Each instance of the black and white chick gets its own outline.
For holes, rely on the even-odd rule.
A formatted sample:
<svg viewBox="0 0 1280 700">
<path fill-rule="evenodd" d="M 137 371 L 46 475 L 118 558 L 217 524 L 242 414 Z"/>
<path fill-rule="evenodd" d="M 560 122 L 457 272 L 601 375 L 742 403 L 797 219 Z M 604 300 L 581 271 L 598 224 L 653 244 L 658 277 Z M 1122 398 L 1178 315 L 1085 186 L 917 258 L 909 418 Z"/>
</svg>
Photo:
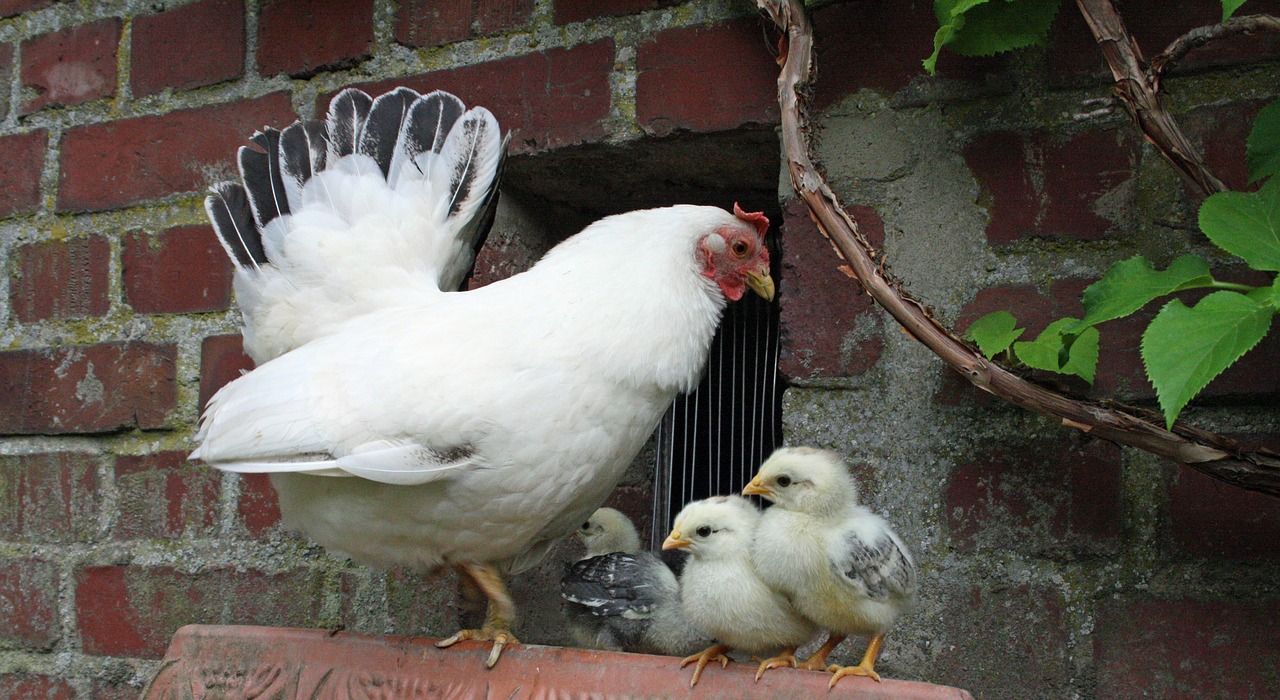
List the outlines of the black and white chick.
<svg viewBox="0 0 1280 700">
<path fill-rule="evenodd" d="M 565 612 L 570 621 L 570 630 L 579 646 L 617 651 L 671 655 L 687 655 L 707 646 L 711 641 L 688 622 L 682 607 L 676 575 L 664 560 L 653 553 L 641 551 L 638 535 L 632 522 L 626 515 L 612 508 L 600 508 L 575 533 L 586 545 L 586 556 L 570 566 L 559 584 Z"/>
<path fill-rule="evenodd" d="M 751 545 L 760 514 L 752 503 L 738 496 L 719 496 L 688 504 L 677 516 L 673 529 L 663 545 L 664 549 L 686 549 L 690 557 L 680 578 L 680 589 L 685 613 L 691 623 L 719 642 L 698 653 L 683 659 L 681 667 L 696 662 L 690 686 L 696 685 L 706 664 L 718 661 L 724 667 L 731 661 L 725 652 L 736 650 L 759 656 L 779 650 L 780 654 L 759 662 L 756 680 L 768 669 L 795 663 L 794 650 L 813 636 L 816 627 L 796 611 L 785 597 L 765 584 L 754 571 L 751 560 Z"/>
<path fill-rule="evenodd" d="M 807 660 L 796 665 L 802 669 L 833 671 L 830 688 L 846 675 L 866 676 L 880 681 L 874 667 L 886 633 L 905 609 L 913 603 L 917 588 L 916 570 L 910 552 L 884 519 L 857 503 L 857 484 L 838 454 L 810 447 L 779 448 L 766 460 L 742 494 L 762 496 L 775 504 L 762 515 L 752 548 L 752 561 L 760 577 L 774 590 L 789 598 L 804 616 L 829 634 L 827 641 Z M 851 634 L 870 635 L 870 642 L 858 666 L 826 666 L 826 659 L 839 643 Z"/>
</svg>

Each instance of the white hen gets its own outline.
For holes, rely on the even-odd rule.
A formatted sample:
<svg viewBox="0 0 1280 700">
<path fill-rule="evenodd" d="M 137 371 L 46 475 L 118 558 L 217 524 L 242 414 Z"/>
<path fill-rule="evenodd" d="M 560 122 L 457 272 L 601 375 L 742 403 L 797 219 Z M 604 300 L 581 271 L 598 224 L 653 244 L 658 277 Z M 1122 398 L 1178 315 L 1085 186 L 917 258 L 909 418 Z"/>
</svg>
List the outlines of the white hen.
<svg viewBox="0 0 1280 700">
<path fill-rule="evenodd" d="M 762 580 L 787 597 L 805 617 L 830 633 L 827 641 L 807 661 L 797 664 L 803 669 L 833 671 L 830 687 L 845 675 L 867 676 L 880 681 L 874 667 L 886 632 L 916 597 L 916 572 L 910 553 L 885 520 L 857 503 L 857 486 L 839 456 L 826 450 L 797 447 L 776 449 L 742 493 L 759 495 L 775 503 L 765 511 L 755 535 L 751 558 Z M 872 635 L 864 657 L 857 666 L 825 666 L 827 656 L 850 634 Z"/>
<path fill-rule="evenodd" d="M 731 661 L 724 653 L 735 648 L 758 656 L 781 648 L 779 655 L 761 661 L 756 676 L 757 681 L 767 669 L 794 664 L 794 650 L 814 635 L 815 627 L 798 612 L 784 596 L 768 587 L 754 571 L 751 558 L 751 544 L 761 515 L 750 502 L 738 496 L 719 496 L 687 504 L 676 517 L 673 529 L 663 545 L 663 549 L 685 549 L 690 557 L 680 577 L 680 593 L 687 618 L 694 626 L 719 642 L 700 653 L 684 659 L 680 667 L 696 662 L 690 686 L 696 685 L 707 663 L 719 661 L 723 667 Z"/>
<path fill-rule="evenodd" d="M 252 138 L 266 153 L 241 149 L 243 184 L 220 184 L 206 203 L 211 219 L 234 263 L 247 351 L 260 366 L 217 392 L 203 416 L 193 456 L 227 472 L 271 472 L 286 524 L 361 562 L 426 571 L 452 565 L 477 584 L 490 600 L 485 625 L 441 641 L 443 647 L 462 639 L 493 640 L 490 667 L 513 637 L 514 608 L 501 574 L 530 567 L 558 539 L 570 533 L 605 499 L 677 393 L 695 385 L 727 299 L 739 299 L 749 286 L 766 298 L 773 297 L 763 215 L 692 205 L 609 216 L 560 244 L 529 271 L 472 291 L 456 293 L 492 220 L 505 143 L 491 114 L 440 91 L 423 96 L 402 88 L 374 99 L 350 89 L 334 98 L 326 122 L 305 121 Z"/>
</svg>

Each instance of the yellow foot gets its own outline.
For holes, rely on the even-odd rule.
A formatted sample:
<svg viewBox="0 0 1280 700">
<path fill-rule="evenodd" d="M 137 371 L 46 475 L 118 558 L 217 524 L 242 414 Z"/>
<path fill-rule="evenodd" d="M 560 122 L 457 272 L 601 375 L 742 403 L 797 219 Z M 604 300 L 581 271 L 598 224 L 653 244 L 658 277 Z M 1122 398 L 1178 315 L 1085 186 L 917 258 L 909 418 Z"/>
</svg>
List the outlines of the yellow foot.
<svg viewBox="0 0 1280 700">
<path fill-rule="evenodd" d="M 723 669 L 732 660 L 723 653 L 731 649 L 727 645 L 716 644 L 699 653 L 685 658 L 680 664 L 680 668 L 697 661 L 689 687 L 694 687 L 700 678 L 703 669 L 710 663 L 719 661 Z"/>
<path fill-rule="evenodd" d="M 817 660 L 816 655 L 802 662 L 798 662 L 795 664 L 795 668 L 812 671 L 825 671 L 829 669 L 825 658 Z"/>
<path fill-rule="evenodd" d="M 840 678 L 848 675 L 869 677 L 877 682 L 881 681 L 879 674 L 875 672 L 873 667 L 861 665 L 844 667 L 837 665 L 832 665 L 826 670 L 835 673 L 829 683 L 829 688 L 833 688 Z"/>
<path fill-rule="evenodd" d="M 466 629 L 459 631 L 451 637 L 436 642 L 437 648 L 445 648 L 464 640 L 487 641 L 493 641 L 493 646 L 485 664 L 487 668 L 491 668 L 496 664 L 503 649 L 507 644 L 516 644 L 520 642 L 510 631 L 502 629 Z"/>
<path fill-rule="evenodd" d="M 759 659 L 753 656 L 753 660 L 759 661 L 759 666 L 754 680 L 758 682 L 765 672 L 774 668 L 787 667 L 797 667 L 797 661 L 794 655 L 794 648 L 783 651 L 777 656 L 766 659 Z"/>
</svg>

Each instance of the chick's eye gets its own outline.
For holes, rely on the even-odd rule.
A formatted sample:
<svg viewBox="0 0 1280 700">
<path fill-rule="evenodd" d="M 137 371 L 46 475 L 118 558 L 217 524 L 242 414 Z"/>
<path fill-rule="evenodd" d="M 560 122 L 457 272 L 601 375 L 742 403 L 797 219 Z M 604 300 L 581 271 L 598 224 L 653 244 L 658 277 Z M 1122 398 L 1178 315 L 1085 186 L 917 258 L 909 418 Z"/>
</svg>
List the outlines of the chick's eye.
<svg viewBox="0 0 1280 700">
<path fill-rule="evenodd" d="M 792 484 L 792 479 L 786 475 L 782 475 L 777 478 L 776 482 L 779 487 L 785 488 Z"/>
<path fill-rule="evenodd" d="M 733 254 L 738 257 L 745 257 L 749 250 L 749 246 L 745 241 L 737 240 L 730 245 L 730 249 Z"/>
<path fill-rule="evenodd" d="M 707 537 L 711 534 L 712 530 L 709 526 L 702 526 L 696 529 L 696 534 L 700 537 Z"/>
<path fill-rule="evenodd" d="M 590 526 L 590 522 L 584 522 L 581 526 L 581 530 L 585 531 L 589 530 Z"/>
</svg>

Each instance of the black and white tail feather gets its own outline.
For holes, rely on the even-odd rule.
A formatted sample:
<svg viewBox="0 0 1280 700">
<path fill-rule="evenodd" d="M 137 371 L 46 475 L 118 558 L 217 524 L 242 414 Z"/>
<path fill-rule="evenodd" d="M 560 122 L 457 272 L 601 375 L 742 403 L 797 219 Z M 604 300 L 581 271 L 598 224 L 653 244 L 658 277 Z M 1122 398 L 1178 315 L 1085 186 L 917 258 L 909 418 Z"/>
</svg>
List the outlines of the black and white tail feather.
<svg viewBox="0 0 1280 700">
<path fill-rule="evenodd" d="M 259 364 L 334 330 L 348 319 L 406 298 L 459 290 L 465 282 L 494 219 L 507 142 L 491 112 L 479 106 L 468 110 L 456 96 L 440 91 L 422 95 L 403 87 L 374 98 L 352 87 L 334 96 L 325 120 L 301 120 L 280 131 L 267 127 L 249 139 L 255 148 L 241 147 L 238 158 L 242 181 L 217 183 L 205 203 L 209 218 L 235 268 L 236 297 L 244 317 L 245 350 Z"/>
</svg>

